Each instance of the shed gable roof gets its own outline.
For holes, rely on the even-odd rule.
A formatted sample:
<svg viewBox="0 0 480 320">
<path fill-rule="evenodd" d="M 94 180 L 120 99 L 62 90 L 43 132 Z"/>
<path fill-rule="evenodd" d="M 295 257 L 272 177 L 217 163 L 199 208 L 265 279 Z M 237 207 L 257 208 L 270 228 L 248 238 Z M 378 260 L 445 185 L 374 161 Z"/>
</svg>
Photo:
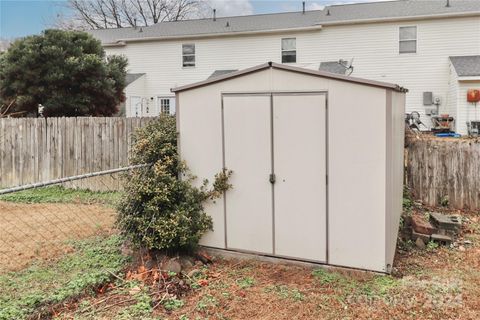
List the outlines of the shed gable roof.
<svg viewBox="0 0 480 320">
<path fill-rule="evenodd" d="M 243 16 L 220 17 L 215 20 L 211 19 L 196 19 L 171 22 L 162 22 L 147 27 L 89 30 L 91 34 L 105 44 L 113 44 L 119 42 L 157 40 L 184 37 L 231 35 L 248 32 L 262 32 L 293 29 L 318 28 L 324 25 L 359 23 L 377 20 L 421 19 L 459 15 L 480 15 L 480 0 L 450 0 L 450 6 L 446 8 L 446 0 L 398 0 L 396 1 L 388 1 L 327 6 L 322 10 L 299 12 L 280 13 Z"/>
<path fill-rule="evenodd" d="M 320 71 L 296 67 L 270 62 L 269 62 L 249 68 L 230 73 L 191 84 L 170 89 L 173 92 L 179 92 L 213 84 L 252 73 L 271 68 L 313 76 L 321 77 L 335 80 L 355 83 L 370 86 L 385 88 L 407 93 L 408 90 L 396 84 L 364 79 L 360 78 L 347 76 L 324 71 Z"/>
</svg>

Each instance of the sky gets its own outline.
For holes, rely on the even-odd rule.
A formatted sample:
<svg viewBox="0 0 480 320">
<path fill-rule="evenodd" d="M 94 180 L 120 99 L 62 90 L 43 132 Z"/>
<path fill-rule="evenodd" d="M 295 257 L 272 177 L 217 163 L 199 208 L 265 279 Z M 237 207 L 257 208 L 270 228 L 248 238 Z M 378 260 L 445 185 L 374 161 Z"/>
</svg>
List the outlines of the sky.
<svg viewBox="0 0 480 320">
<path fill-rule="evenodd" d="M 38 33 L 47 28 L 52 27 L 58 14 L 67 15 L 69 9 L 65 7 L 66 0 L 0 0 L 0 38 L 10 39 Z M 219 16 L 238 15 L 279 12 L 296 11 L 300 11 L 302 7 L 302 0 L 209 0 L 216 9 Z M 322 9 L 324 5 L 354 2 L 359 2 L 380 1 L 378 0 L 307 0 L 306 5 L 308 10 Z"/>
</svg>

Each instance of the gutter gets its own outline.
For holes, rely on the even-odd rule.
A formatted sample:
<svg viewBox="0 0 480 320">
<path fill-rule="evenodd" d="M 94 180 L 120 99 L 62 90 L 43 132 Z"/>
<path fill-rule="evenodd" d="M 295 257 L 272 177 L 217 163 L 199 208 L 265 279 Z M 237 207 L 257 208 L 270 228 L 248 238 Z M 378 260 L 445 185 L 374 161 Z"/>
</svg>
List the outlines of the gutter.
<svg viewBox="0 0 480 320">
<path fill-rule="evenodd" d="M 323 29 L 321 24 L 317 24 L 312 26 L 306 27 L 293 28 L 275 29 L 270 30 L 248 31 L 231 32 L 213 33 L 193 35 L 169 36 L 144 37 L 140 38 L 134 38 L 120 39 L 116 42 L 102 44 L 103 47 L 112 47 L 125 46 L 129 42 L 163 41 L 173 40 L 192 39 L 212 38 L 223 37 L 249 35 L 269 34 L 282 33 L 289 33 L 301 31 L 315 31 Z"/>
<path fill-rule="evenodd" d="M 480 81 L 480 75 L 476 75 L 478 76 L 458 76 L 457 79 L 459 82 L 466 81 Z"/>
<path fill-rule="evenodd" d="M 396 17 L 378 18 L 374 18 L 355 20 L 344 20 L 328 22 L 322 22 L 318 23 L 319 25 L 326 26 L 346 25 L 365 24 L 371 23 L 392 22 L 400 21 L 423 20 L 429 20 L 449 18 L 468 17 L 473 17 L 480 16 L 480 11 L 474 11 L 472 12 L 450 13 L 431 15 L 420 15 L 414 16 Z"/>
</svg>

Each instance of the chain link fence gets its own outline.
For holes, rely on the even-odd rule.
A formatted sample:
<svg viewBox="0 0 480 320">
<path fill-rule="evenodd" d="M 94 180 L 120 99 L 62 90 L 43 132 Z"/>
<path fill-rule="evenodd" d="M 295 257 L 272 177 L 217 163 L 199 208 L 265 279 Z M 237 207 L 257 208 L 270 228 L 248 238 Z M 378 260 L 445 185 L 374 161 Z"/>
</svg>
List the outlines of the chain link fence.
<svg viewBox="0 0 480 320">
<path fill-rule="evenodd" d="M 127 171 L 141 170 L 149 165 L 138 165 L 81 175 L 0 190 L 0 273 L 19 270 L 37 261 L 53 261 L 65 254 L 72 252 L 74 242 L 92 237 L 109 235 L 116 232 L 115 228 L 116 212 L 115 206 L 122 195 L 122 185 L 125 181 Z"/>
</svg>

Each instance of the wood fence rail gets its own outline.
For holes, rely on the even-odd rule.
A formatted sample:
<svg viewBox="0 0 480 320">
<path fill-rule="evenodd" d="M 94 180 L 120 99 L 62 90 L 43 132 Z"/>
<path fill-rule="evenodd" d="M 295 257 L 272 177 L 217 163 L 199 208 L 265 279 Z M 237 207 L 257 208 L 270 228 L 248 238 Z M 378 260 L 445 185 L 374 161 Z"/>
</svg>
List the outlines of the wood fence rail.
<svg viewBox="0 0 480 320">
<path fill-rule="evenodd" d="M 465 209 L 480 209 L 480 139 L 411 139 L 408 143 L 406 156 L 407 166 L 407 182 L 415 198 L 421 200 L 428 205 L 435 206 L 448 204 L 450 208 Z"/>
<path fill-rule="evenodd" d="M 152 118 L 89 117 L 68 118 L 0 118 L 0 187 L 9 187 L 45 181 L 94 172 L 128 166 L 128 157 L 132 141 L 131 135 L 138 128 L 149 122 Z M 113 188 L 117 186 L 107 186 Z"/>
</svg>

